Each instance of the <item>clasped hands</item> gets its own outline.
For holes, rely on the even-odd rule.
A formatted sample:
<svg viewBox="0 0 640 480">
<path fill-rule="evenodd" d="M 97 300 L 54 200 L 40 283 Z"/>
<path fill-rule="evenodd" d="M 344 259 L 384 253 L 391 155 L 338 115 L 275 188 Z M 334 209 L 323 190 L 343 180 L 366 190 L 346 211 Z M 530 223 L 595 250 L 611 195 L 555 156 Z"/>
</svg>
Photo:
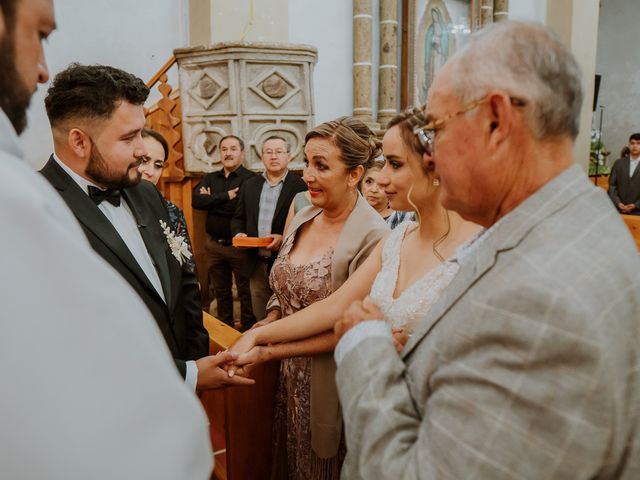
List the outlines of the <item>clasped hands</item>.
<svg viewBox="0 0 640 480">
<path fill-rule="evenodd" d="M 354 301 L 351 305 L 345 312 L 341 320 L 337 321 L 334 327 L 334 332 L 337 342 L 341 339 L 344 334 L 356 325 L 367 320 L 380 320 L 384 319 L 384 315 L 375 302 L 368 296 L 362 301 Z M 393 328 L 392 332 L 395 349 L 399 353 L 407 342 L 409 337 L 403 328 Z"/>
<path fill-rule="evenodd" d="M 275 320 L 267 319 L 257 322 L 256 327 L 244 333 L 230 348 L 227 352 L 232 354 L 237 358 L 226 363 L 224 367 L 227 371 L 229 378 L 233 378 L 237 375 L 247 376 L 255 366 L 271 359 L 268 351 L 268 347 L 259 343 L 259 335 L 261 327 Z M 355 301 L 345 312 L 342 318 L 334 324 L 334 334 L 337 342 L 352 328 L 356 325 L 367 320 L 379 320 L 385 317 L 374 301 L 367 297 L 362 301 Z M 409 337 L 402 328 L 394 328 L 392 331 L 394 344 L 397 351 L 401 351 Z"/>
<path fill-rule="evenodd" d="M 618 207 L 621 212 L 625 214 L 629 214 L 633 212 L 636 208 L 636 205 L 633 203 L 628 204 L 618 203 Z"/>
</svg>

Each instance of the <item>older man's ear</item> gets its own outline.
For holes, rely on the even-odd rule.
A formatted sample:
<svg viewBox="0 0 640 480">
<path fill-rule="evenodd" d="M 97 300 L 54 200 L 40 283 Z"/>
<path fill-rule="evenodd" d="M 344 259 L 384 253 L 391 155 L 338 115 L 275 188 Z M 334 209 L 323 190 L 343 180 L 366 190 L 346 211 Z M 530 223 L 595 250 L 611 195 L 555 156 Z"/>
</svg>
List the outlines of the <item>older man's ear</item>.
<svg viewBox="0 0 640 480">
<path fill-rule="evenodd" d="M 488 96 L 489 121 L 488 124 L 490 146 L 494 148 L 500 147 L 503 141 L 507 138 L 511 132 L 514 119 L 513 111 L 514 107 L 509 96 L 503 92 L 494 92 Z"/>
</svg>

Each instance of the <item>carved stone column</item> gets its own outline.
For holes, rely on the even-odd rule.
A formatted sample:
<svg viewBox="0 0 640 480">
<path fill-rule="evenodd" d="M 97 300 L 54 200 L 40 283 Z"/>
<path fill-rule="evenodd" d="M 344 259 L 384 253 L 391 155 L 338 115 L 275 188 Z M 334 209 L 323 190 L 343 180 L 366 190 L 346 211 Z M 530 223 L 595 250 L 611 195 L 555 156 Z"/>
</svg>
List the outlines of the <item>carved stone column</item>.
<svg viewBox="0 0 640 480">
<path fill-rule="evenodd" d="M 479 16 L 479 29 L 490 24 L 493 22 L 494 14 L 494 0 L 481 0 Z"/>
<path fill-rule="evenodd" d="M 239 136 L 245 143 L 245 165 L 252 170 L 264 170 L 260 157 L 263 140 L 272 135 L 281 136 L 289 142 L 293 159 L 290 168 L 302 170 L 303 166 L 303 145 L 305 133 L 313 126 L 313 113 L 312 76 L 317 57 L 317 50 L 312 46 L 272 43 L 229 43 L 216 43 L 209 47 L 198 47 L 179 49 L 174 51 L 178 63 L 182 112 L 183 140 L 186 171 L 194 173 L 215 171 L 221 168 L 218 144 L 221 137 L 230 134 Z"/>
<path fill-rule="evenodd" d="M 495 22 L 509 19 L 508 18 L 509 0 L 494 0 L 494 10 L 493 19 Z"/>
<path fill-rule="evenodd" d="M 372 111 L 372 11 L 371 0 L 353 0 L 353 116 L 368 124 L 373 124 Z"/>
<path fill-rule="evenodd" d="M 380 0 L 380 56 L 378 94 L 378 111 L 377 122 L 384 128 L 388 121 L 396 115 L 397 111 L 398 62 L 398 51 L 397 47 L 398 31 L 398 20 L 397 16 L 398 8 L 397 0 Z"/>
</svg>

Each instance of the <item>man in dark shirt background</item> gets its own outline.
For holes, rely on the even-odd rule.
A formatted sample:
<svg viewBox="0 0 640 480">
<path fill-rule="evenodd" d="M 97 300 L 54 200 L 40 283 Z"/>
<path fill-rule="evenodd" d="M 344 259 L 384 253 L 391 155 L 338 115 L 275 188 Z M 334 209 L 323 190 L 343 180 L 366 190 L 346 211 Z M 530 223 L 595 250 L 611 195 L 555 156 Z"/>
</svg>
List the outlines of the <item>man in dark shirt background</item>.
<svg viewBox="0 0 640 480">
<path fill-rule="evenodd" d="M 195 188 L 192 195 L 192 207 L 198 209 L 207 210 L 205 247 L 209 257 L 209 268 L 208 277 L 213 286 L 217 303 L 217 316 L 220 320 L 233 327 L 232 272 L 235 279 L 241 310 L 241 330 L 249 329 L 256 321 L 252 308 L 249 278 L 243 266 L 246 261 L 246 251 L 231 247 L 230 220 L 234 213 L 240 188 L 245 180 L 256 175 L 241 165 L 244 159 L 244 142 L 237 136 L 229 135 L 222 138 L 219 143 L 220 156 L 223 168 L 216 172 L 206 174 Z"/>
</svg>

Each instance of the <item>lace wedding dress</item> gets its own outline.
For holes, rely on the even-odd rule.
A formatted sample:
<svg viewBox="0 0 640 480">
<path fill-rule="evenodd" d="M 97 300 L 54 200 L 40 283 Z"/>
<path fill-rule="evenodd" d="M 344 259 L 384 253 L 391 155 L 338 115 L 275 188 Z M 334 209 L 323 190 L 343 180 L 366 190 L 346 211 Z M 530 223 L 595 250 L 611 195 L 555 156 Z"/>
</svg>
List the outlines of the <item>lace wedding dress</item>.
<svg viewBox="0 0 640 480">
<path fill-rule="evenodd" d="M 393 297 L 396 287 L 400 263 L 400 255 L 402 244 L 408 230 L 416 226 L 415 222 L 404 222 L 394 229 L 387 239 L 383 248 L 382 257 L 382 267 L 375 279 L 370 292 L 370 297 L 379 307 L 384 315 L 384 319 L 395 328 L 404 328 L 406 334 L 411 334 L 420 321 L 439 298 L 442 291 L 451 281 L 459 269 L 458 263 L 449 258 L 437 267 L 427 272 L 412 284 L 405 288 L 398 298 Z"/>
</svg>

